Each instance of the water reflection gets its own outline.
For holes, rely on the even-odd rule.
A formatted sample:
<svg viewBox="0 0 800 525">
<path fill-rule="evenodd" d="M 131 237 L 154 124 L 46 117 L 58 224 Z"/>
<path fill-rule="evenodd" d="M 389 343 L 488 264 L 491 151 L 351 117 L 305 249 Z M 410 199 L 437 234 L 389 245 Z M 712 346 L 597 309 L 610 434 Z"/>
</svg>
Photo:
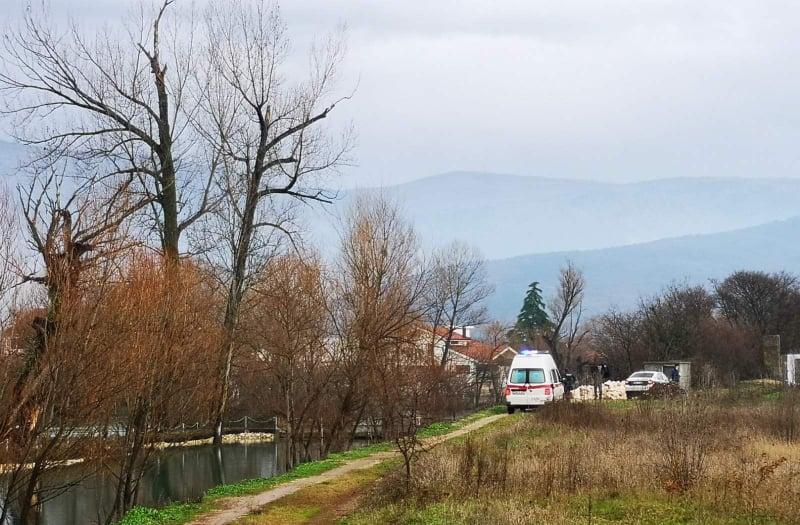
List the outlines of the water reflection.
<svg viewBox="0 0 800 525">
<path fill-rule="evenodd" d="M 203 446 L 173 449 L 161 452 L 143 478 L 137 503 L 146 506 L 160 506 L 173 501 L 185 501 L 196 500 L 209 488 L 225 483 L 231 483 L 245 479 L 274 476 L 282 472 L 284 447 L 282 442 L 257 444 L 232 444 L 219 447 Z M 63 487 L 69 480 L 86 475 L 85 479 L 79 484 L 48 495 L 39 512 L 38 525 L 83 525 L 95 523 L 103 523 L 103 519 L 113 503 L 113 480 L 108 476 L 90 473 L 84 465 L 50 471 L 43 481 L 43 488 Z M 13 516 L 6 525 L 18 525 L 20 521 L 17 516 Z"/>
</svg>

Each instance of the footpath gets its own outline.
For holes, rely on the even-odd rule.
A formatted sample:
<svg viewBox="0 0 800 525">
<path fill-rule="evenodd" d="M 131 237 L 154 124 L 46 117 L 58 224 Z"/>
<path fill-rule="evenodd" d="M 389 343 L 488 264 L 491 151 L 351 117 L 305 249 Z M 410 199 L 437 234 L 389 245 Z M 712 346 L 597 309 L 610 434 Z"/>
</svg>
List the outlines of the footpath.
<svg viewBox="0 0 800 525">
<path fill-rule="evenodd" d="M 219 508 L 209 512 L 192 521 L 189 525 L 229 525 L 271 503 L 311 486 L 331 481 L 355 471 L 371 468 L 382 462 L 397 456 L 398 452 L 377 452 L 366 457 L 350 460 L 343 465 L 317 475 L 294 480 L 257 494 L 253 495 L 228 498 L 220 502 Z M 432 437 L 421 440 L 425 448 L 430 448 L 450 439 L 469 433 L 492 423 L 505 416 L 501 414 L 484 417 L 446 434 Z"/>
</svg>

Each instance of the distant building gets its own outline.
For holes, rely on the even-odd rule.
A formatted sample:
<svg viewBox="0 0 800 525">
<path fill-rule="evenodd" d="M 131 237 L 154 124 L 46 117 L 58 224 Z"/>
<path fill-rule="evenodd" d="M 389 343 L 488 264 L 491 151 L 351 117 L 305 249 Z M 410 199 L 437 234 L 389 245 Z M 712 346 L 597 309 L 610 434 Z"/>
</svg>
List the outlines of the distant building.
<svg viewBox="0 0 800 525">
<path fill-rule="evenodd" d="M 469 374 L 472 379 L 476 378 L 488 367 L 496 367 L 501 377 L 505 377 L 517 351 L 507 344 L 500 344 L 495 347 L 472 338 L 473 326 L 458 327 L 451 332 L 445 327 L 439 327 L 435 328 L 432 356 L 435 363 L 440 363 L 449 339 L 449 346 L 446 367 L 457 372 Z"/>
</svg>

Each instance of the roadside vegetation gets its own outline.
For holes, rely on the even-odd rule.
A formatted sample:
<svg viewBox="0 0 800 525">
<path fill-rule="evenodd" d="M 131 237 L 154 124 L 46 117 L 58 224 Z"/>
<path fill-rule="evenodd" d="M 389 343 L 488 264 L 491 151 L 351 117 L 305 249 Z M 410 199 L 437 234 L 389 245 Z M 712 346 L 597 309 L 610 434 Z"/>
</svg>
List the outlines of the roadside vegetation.
<svg viewBox="0 0 800 525">
<path fill-rule="evenodd" d="M 407 487 L 397 469 L 379 481 L 359 509 L 343 521 L 348 525 L 387 523 L 537 523 L 686 523 L 701 524 L 800 523 L 800 392 L 753 388 L 705 392 L 674 401 L 641 401 L 615 404 L 597 403 L 556 403 L 531 414 L 518 414 L 463 438 L 449 442 L 419 457 L 412 469 L 412 481 Z"/>
</svg>

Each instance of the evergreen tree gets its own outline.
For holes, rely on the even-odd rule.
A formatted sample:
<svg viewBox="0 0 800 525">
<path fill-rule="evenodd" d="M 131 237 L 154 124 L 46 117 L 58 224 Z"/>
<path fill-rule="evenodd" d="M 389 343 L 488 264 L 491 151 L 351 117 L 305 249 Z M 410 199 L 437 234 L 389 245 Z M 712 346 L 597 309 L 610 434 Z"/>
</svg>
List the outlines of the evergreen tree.
<svg viewBox="0 0 800 525">
<path fill-rule="evenodd" d="M 533 282 L 529 286 L 514 329 L 516 337 L 522 344 L 529 344 L 534 341 L 535 336 L 550 325 L 550 321 L 546 311 L 542 297 L 542 293 L 539 287 L 539 282 Z"/>
</svg>

